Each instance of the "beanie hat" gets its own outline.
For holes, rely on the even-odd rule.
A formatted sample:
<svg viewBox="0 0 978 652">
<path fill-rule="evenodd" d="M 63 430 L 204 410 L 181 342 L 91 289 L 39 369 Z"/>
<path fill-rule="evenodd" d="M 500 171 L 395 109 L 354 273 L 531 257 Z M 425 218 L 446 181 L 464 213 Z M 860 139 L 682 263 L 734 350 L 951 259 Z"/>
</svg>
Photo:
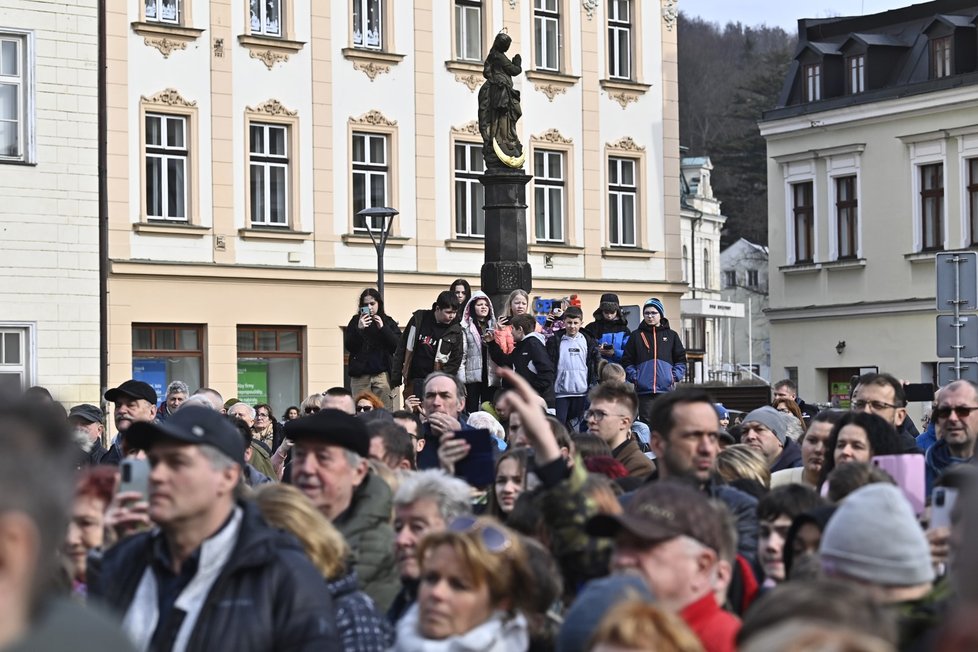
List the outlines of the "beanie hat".
<svg viewBox="0 0 978 652">
<path fill-rule="evenodd" d="M 715 403 L 715 409 L 717 413 L 719 419 L 724 419 L 729 418 L 728 411 L 722 403 Z"/>
<path fill-rule="evenodd" d="M 607 612 L 620 602 L 630 599 L 637 598 L 652 602 L 655 598 L 646 584 L 639 576 L 620 574 L 593 580 L 585 585 L 566 614 L 557 638 L 556 648 L 557 652 L 583 652 Z"/>
<path fill-rule="evenodd" d="M 618 295 L 613 293 L 605 293 L 601 295 L 599 309 L 601 311 L 616 311 L 620 308 L 620 303 Z"/>
<path fill-rule="evenodd" d="M 745 424 L 752 421 L 760 423 L 773 432 L 781 444 L 785 445 L 788 426 L 782 414 L 771 406 L 763 406 L 752 411 L 745 416 L 741 423 Z"/>
<path fill-rule="evenodd" d="M 875 483 L 858 489 L 846 498 L 828 521 L 820 543 L 820 554 L 823 570 L 828 574 L 842 575 L 884 586 L 911 586 L 933 581 L 934 577 L 929 546 L 924 533 L 916 519 L 912 507 L 897 486 L 884 483 Z"/>
<path fill-rule="evenodd" d="M 664 307 L 661 301 L 657 298 L 651 298 L 647 300 L 643 306 L 643 312 L 645 307 L 651 306 L 655 307 L 660 314 L 662 318 L 665 318 L 665 314 Z"/>
</svg>

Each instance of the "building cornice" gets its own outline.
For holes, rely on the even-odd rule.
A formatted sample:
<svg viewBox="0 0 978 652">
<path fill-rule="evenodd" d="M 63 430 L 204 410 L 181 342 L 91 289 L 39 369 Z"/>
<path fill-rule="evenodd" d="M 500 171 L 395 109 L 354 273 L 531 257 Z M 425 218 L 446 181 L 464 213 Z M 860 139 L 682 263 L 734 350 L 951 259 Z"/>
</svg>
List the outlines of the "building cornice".
<svg viewBox="0 0 978 652">
<path fill-rule="evenodd" d="M 933 313 L 936 299 L 932 297 L 925 297 L 886 301 L 859 302 L 818 306 L 814 305 L 785 308 L 770 308 L 764 311 L 770 322 L 784 322 L 817 319 L 868 317 L 906 313 Z"/>
</svg>

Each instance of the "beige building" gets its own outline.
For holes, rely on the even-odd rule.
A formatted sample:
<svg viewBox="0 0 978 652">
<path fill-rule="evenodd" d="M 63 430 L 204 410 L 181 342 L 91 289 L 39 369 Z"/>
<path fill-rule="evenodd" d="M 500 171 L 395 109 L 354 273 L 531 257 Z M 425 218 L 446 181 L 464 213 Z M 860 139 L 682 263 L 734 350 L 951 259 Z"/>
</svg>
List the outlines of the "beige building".
<svg viewBox="0 0 978 652">
<path fill-rule="evenodd" d="M 0 391 L 16 391 L 35 384 L 47 387 L 54 397 L 69 406 L 81 402 L 97 403 L 99 395 L 99 306 L 97 82 L 97 0 L 4 0 L 0 12 L 0 245 Z"/>
<path fill-rule="evenodd" d="M 978 246 L 978 72 L 975 27 L 978 3 L 963 10 L 962 3 L 941 0 L 870 16 L 800 21 L 799 51 L 778 107 L 765 115 L 760 127 L 768 145 L 771 365 L 772 378 L 796 377 L 801 394 L 809 403 L 845 397 L 851 375 L 878 368 L 911 382 L 933 382 L 936 357 L 934 252 Z"/>
<path fill-rule="evenodd" d="M 497 31 L 507 30 L 527 72 L 515 82 L 522 92 L 522 137 L 528 150 L 527 227 L 535 297 L 547 299 L 577 292 L 590 313 L 602 292 L 617 291 L 625 304 L 638 304 L 655 294 L 676 314 L 684 287 L 679 250 L 678 135 L 675 2 L 448 0 L 330 2 L 314 0 L 146 0 L 108 4 L 109 191 L 110 195 L 109 384 L 137 375 L 161 387 L 174 378 L 252 400 L 268 397 L 277 413 L 304 396 L 344 382 L 343 329 L 355 311 L 359 291 L 375 284 L 376 255 L 364 224 L 353 216 L 363 207 L 390 206 L 398 209 L 386 255 L 386 310 L 402 324 L 458 276 L 477 284 L 482 260 L 481 144 L 475 122 L 483 59 Z"/>
</svg>

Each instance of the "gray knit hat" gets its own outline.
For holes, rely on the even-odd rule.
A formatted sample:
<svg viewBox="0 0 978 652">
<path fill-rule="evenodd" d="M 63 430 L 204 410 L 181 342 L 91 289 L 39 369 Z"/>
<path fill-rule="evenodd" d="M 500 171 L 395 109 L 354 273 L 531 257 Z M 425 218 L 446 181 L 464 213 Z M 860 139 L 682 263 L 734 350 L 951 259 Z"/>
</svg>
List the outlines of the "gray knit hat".
<svg viewBox="0 0 978 652">
<path fill-rule="evenodd" d="M 773 432 L 781 444 L 785 444 L 788 426 L 782 413 L 770 406 L 763 406 L 750 412 L 743 418 L 742 423 L 747 423 L 752 421 L 760 423 Z"/>
<path fill-rule="evenodd" d="M 934 575 L 928 543 L 909 503 L 897 487 L 886 483 L 876 483 L 862 487 L 848 496 L 829 520 L 820 542 L 820 556 L 823 569 L 827 574 L 848 576 L 882 586 L 911 586 L 933 581 Z"/>
</svg>

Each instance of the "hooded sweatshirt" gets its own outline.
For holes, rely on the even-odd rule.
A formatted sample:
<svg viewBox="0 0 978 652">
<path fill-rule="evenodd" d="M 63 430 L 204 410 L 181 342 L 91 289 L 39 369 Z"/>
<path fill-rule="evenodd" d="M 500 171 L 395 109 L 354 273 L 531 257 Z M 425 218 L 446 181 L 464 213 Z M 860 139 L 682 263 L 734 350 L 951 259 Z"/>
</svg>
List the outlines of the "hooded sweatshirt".
<svg viewBox="0 0 978 652">
<path fill-rule="evenodd" d="M 485 299 L 489 305 L 489 313 L 486 326 L 491 329 L 496 326 L 496 318 L 492 304 L 487 295 L 481 291 L 475 291 L 462 311 L 461 324 L 463 335 L 463 351 L 462 362 L 458 372 L 459 379 L 465 384 L 486 382 L 489 386 L 498 386 L 499 380 L 496 372 L 497 367 L 488 354 L 488 346 L 483 342 L 480 327 L 472 311 L 476 299 Z"/>
<path fill-rule="evenodd" d="M 512 353 L 507 356 L 495 341 L 490 343 L 489 350 L 491 358 L 498 365 L 512 368 L 518 374 L 527 380 L 536 392 L 546 400 L 548 407 L 555 407 L 554 387 L 555 371 L 552 361 L 546 350 L 543 336 L 535 332 L 526 335 L 521 341 L 516 344 Z"/>
<path fill-rule="evenodd" d="M 685 349 L 677 333 L 670 328 L 668 320 L 663 315 L 659 326 L 654 327 L 649 325 L 643 320 L 638 329 L 632 333 L 625 347 L 621 363 L 625 367 L 627 380 L 633 383 L 639 395 L 659 394 L 672 390 L 677 382 L 685 376 L 687 362 Z"/>
</svg>

